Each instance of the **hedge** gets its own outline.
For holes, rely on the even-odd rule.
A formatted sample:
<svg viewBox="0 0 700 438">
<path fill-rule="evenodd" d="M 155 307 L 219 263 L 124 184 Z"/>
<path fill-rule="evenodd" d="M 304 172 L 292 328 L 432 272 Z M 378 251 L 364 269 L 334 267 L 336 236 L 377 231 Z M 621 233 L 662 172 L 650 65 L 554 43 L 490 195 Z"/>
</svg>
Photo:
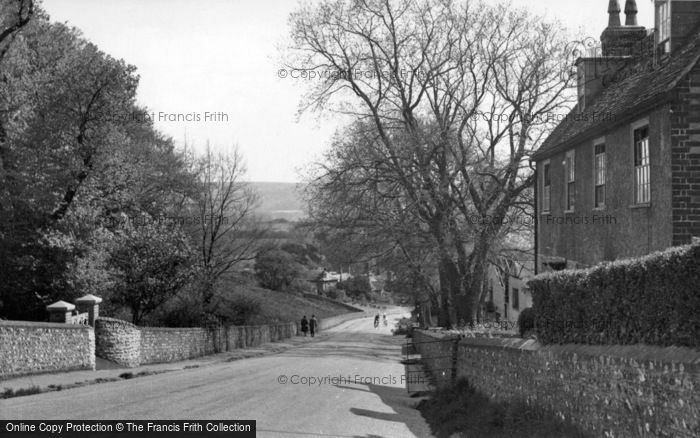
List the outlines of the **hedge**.
<svg viewBox="0 0 700 438">
<path fill-rule="evenodd" d="M 640 258 L 606 263 L 586 270 L 562 271 L 538 275 L 528 282 L 533 298 L 537 338 L 543 343 L 624 344 L 642 343 L 651 345 L 700 347 L 700 242 L 691 245 L 677 247 Z"/>
</svg>

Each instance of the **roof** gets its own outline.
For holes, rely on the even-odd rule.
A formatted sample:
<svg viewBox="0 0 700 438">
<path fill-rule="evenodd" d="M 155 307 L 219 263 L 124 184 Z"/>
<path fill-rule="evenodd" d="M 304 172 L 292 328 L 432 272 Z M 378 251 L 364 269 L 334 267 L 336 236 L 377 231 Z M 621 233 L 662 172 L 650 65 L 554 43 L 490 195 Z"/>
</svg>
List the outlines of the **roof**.
<svg viewBox="0 0 700 438">
<path fill-rule="evenodd" d="M 544 159 L 556 152 L 601 135 L 608 130 L 628 122 L 642 113 L 666 102 L 680 80 L 700 61 L 700 32 L 696 29 L 688 43 L 666 61 L 658 65 L 653 65 L 647 59 L 629 67 L 629 75 L 605 88 L 584 113 L 579 114 L 578 104 L 552 132 L 542 145 L 532 156 L 535 161 Z M 597 114 L 596 119 L 591 116 Z"/>
</svg>

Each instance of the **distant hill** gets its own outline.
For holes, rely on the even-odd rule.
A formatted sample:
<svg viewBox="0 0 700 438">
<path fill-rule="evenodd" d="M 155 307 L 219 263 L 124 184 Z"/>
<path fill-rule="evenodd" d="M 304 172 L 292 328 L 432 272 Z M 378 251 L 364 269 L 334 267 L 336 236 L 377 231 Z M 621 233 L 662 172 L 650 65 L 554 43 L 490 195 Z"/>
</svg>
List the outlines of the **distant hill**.
<svg viewBox="0 0 700 438">
<path fill-rule="evenodd" d="M 268 220 L 279 219 L 285 219 L 291 221 L 297 221 L 307 216 L 307 209 L 305 203 L 302 198 L 302 193 L 305 185 L 296 183 L 260 182 L 250 182 L 251 186 L 256 190 L 260 198 L 260 204 L 255 212 Z"/>
</svg>

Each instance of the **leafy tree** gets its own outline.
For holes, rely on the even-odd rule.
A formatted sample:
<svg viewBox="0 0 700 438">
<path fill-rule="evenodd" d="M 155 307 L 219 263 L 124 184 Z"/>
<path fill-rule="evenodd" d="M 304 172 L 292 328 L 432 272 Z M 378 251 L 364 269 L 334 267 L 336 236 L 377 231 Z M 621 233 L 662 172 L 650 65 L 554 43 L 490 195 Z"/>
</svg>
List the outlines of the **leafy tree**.
<svg viewBox="0 0 700 438">
<path fill-rule="evenodd" d="M 345 291 L 346 295 L 354 299 L 364 299 L 369 300 L 371 296 L 371 289 L 369 279 L 367 276 L 355 276 L 337 284 L 337 288 L 341 290 Z"/>
<path fill-rule="evenodd" d="M 258 253 L 254 267 L 255 274 L 261 286 L 272 290 L 279 291 L 287 290 L 292 285 L 293 281 L 299 277 L 300 270 L 292 255 L 284 251 L 277 249 L 265 251 Z"/>
<path fill-rule="evenodd" d="M 189 244 L 187 236 L 180 232 L 175 232 L 166 224 L 158 222 L 151 222 L 150 218 L 143 217 L 144 225 L 125 227 L 117 236 L 116 247 L 111 256 L 110 264 L 119 270 L 114 292 L 111 298 L 113 302 L 126 306 L 131 310 L 133 324 L 137 324 L 171 298 L 185 285 L 191 280 L 193 272 L 194 253 Z"/>
<path fill-rule="evenodd" d="M 136 106 L 135 95 L 138 79 L 134 68 L 103 53 L 74 30 L 62 24 L 50 24 L 44 12 L 35 7 L 32 17 L 5 49 L 0 65 L 3 74 L 0 83 L 0 267 L 0 315 L 17 319 L 44 319 L 44 305 L 59 299 L 70 299 L 85 293 L 100 293 L 110 305 L 127 300 L 112 300 L 112 294 L 124 297 L 123 281 L 135 282 L 129 275 L 139 272 L 156 277 L 163 268 L 157 257 L 128 258 L 123 253 L 130 244 L 146 246 L 151 253 L 168 252 L 181 236 L 181 225 L 162 218 L 183 214 L 183 207 L 196 191 L 195 180 L 185 156 L 175 151 L 172 141 L 158 133 L 143 115 L 145 110 Z M 143 218 L 162 222 L 155 239 L 150 240 L 133 225 Z M 169 272 L 174 282 L 165 288 L 175 289 L 189 270 L 184 263 L 177 262 Z M 9 7 L 0 9 L 0 23 L 8 23 Z M 138 304 L 137 318 L 150 306 Z M 152 267 L 143 266 L 144 260 L 155 263 Z"/>
<path fill-rule="evenodd" d="M 35 7 L 34 0 L 0 0 L 0 62 L 8 50 L 10 45 L 19 32 L 29 23 L 35 13 Z"/>
</svg>

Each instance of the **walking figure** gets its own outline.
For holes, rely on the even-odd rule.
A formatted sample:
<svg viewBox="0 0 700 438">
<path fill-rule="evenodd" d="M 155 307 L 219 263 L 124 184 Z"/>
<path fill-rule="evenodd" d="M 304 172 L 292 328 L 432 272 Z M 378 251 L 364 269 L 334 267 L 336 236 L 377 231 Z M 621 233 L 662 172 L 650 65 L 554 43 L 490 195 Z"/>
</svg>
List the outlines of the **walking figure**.
<svg viewBox="0 0 700 438">
<path fill-rule="evenodd" d="M 308 326 L 308 321 L 305 314 L 301 320 L 301 330 L 305 338 L 307 336 Z"/>
<path fill-rule="evenodd" d="M 309 322 L 310 331 L 311 337 L 314 337 L 318 326 L 318 322 L 314 314 L 312 316 Z"/>
<path fill-rule="evenodd" d="M 374 319 L 374 326 L 376 329 L 379 325 L 380 316 L 381 315 L 377 314 Z"/>
</svg>

